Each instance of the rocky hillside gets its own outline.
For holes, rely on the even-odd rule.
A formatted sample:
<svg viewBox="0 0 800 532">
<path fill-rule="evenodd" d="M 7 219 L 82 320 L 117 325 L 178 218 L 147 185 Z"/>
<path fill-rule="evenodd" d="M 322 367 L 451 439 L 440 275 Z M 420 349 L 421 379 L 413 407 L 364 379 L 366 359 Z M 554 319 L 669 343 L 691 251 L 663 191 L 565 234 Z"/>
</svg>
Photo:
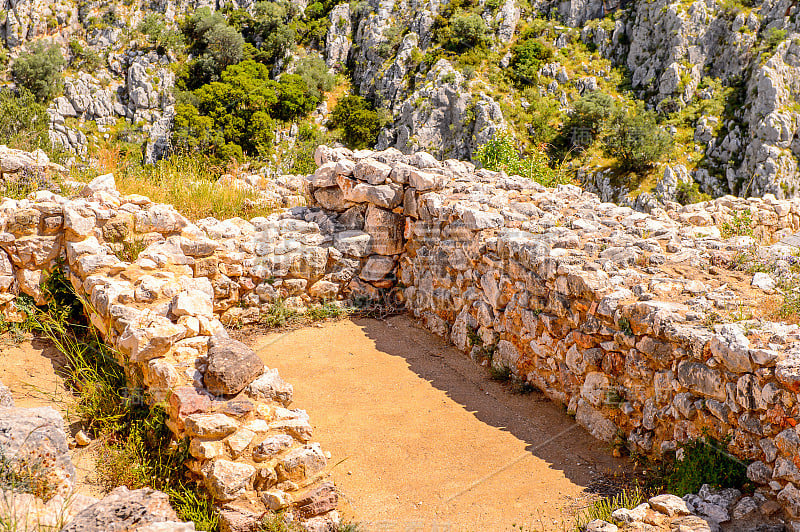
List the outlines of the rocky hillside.
<svg viewBox="0 0 800 532">
<path fill-rule="evenodd" d="M 104 143 L 141 146 L 144 160 L 151 163 L 177 146 L 211 153 L 218 158 L 252 157 L 279 173 L 307 171 L 314 145 L 336 139 L 409 153 L 422 148 L 441 158 L 480 159 L 478 150 L 507 129 L 524 154 L 548 153 L 549 164 L 608 199 L 647 210 L 665 200 L 698 201 L 702 194 L 798 196 L 800 56 L 795 3 L 788 0 L 754 3 L 750 0 L 629 2 L 586 0 L 530 3 L 526 0 L 399 0 L 298 3 L 239 0 L 76 1 L 4 0 L 2 35 L 6 47 L 7 83 L 19 85 L 24 73 L 16 62 L 38 51 L 37 43 L 56 43 L 64 59 L 57 90 L 46 99 L 50 139 L 87 163 Z M 334 112 L 347 92 L 364 97 L 370 116 Z M 646 129 L 668 133 L 669 139 L 643 139 Z M 625 154 L 644 149 L 646 157 L 632 164 Z M 323 61 L 337 78 L 323 75 L 313 61 Z M 253 99 L 265 86 L 275 94 Z M 586 102 L 597 104 L 587 116 Z M 251 79 L 261 82 L 254 92 Z"/>
</svg>

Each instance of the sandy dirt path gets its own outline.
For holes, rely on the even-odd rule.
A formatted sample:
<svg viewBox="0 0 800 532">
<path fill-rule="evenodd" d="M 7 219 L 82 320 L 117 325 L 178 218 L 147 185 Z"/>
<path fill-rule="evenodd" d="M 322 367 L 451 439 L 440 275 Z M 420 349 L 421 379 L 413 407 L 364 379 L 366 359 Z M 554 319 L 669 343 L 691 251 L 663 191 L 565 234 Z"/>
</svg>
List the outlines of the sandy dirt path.
<svg viewBox="0 0 800 532">
<path fill-rule="evenodd" d="M 69 424 L 71 418 L 70 411 L 76 399 L 64 382 L 63 369 L 67 361 L 65 356 L 52 346 L 49 341 L 34 337 L 27 336 L 19 338 L 9 333 L 0 337 L 0 382 L 9 387 L 17 407 L 33 408 L 38 407 L 51 407 L 61 412 L 64 418 L 68 435 L 74 435 L 81 427 Z M 91 446 L 83 448 L 77 447 L 69 451 L 77 474 L 75 488 L 78 494 L 94 496 L 102 496 L 102 489 L 90 481 L 95 467 L 95 457 Z"/>
<path fill-rule="evenodd" d="M 626 461 L 612 458 L 608 449 L 576 424 L 562 409 L 537 392 L 525 395 L 512 394 L 507 386 L 490 380 L 487 371 L 403 315 L 383 321 L 360 319 L 334 322 L 283 333 L 261 334 L 247 333 L 247 339 L 268 366 L 277 368 L 295 388 L 295 405 L 309 411 L 317 440 L 332 454 L 332 475 L 342 495 L 341 509 L 345 520 L 360 523 L 365 530 L 434 532 L 451 531 L 570 530 L 576 511 L 594 497 L 586 488 L 604 483 L 608 475 L 628 470 Z"/>
</svg>

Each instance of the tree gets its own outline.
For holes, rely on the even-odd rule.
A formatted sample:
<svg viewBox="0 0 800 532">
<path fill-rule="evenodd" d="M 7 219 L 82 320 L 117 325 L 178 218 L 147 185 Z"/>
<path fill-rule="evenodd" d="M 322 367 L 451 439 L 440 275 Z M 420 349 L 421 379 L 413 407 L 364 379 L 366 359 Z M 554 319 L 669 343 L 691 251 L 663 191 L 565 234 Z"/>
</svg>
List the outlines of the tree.
<svg viewBox="0 0 800 532">
<path fill-rule="evenodd" d="M 613 118 L 604 145 L 606 154 L 618 158 L 620 169 L 634 171 L 641 171 L 653 165 L 669 153 L 673 146 L 673 140 L 671 136 L 659 127 L 654 112 L 644 110 L 641 105 L 630 111 L 623 109 L 618 110 Z"/>
<path fill-rule="evenodd" d="M 295 71 L 304 81 L 309 91 L 318 101 L 322 99 L 323 93 L 330 91 L 333 87 L 334 83 L 334 76 L 329 73 L 326 65 L 323 59 L 316 55 L 309 55 L 299 60 L 297 65 Z"/>
<path fill-rule="evenodd" d="M 553 54 L 552 49 L 537 39 L 528 39 L 513 47 L 511 65 L 514 78 L 519 84 L 532 84 L 536 82 L 541 64 L 551 59 Z"/>
<path fill-rule="evenodd" d="M 449 20 L 449 37 L 446 43 L 446 47 L 454 51 L 461 52 L 471 48 L 485 45 L 488 40 L 488 29 L 484 21 L 481 16 L 475 13 L 469 14 L 455 14 Z"/>
<path fill-rule="evenodd" d="M 249 59 L 230 66 L 221 74 L 221 80 L 206 84 L 192 92 L 190 97 L 181 96 L 181 102 L 176 106 L 175 133 L 176 144 L 187 149 L 208 152 L 223 160 L 231 157 L 239 158 L 245 155 L 264 155 L 272 148 L 275 126 L 274 117 L 294 118 L 308 112 L 309 104 L 313 109 L 314 101 L 299 75 L 287 75 L 279 82 L 269 79 L 269 67 Z"/>
<path fill-rule="evenodd" d="M 190 104 L 177 104 L 175 110 L 172 143 L 180 151 L 191 153 L 207 153 L 226 143 L 222 134 L 216 127 L 213 118 L 201 115 L 198 109 Z"/>
<path fill-rule="evenodd" d="M 183 44 L 182 36 L 178 33 L 166 28 L 162 17 L 155 13 L 152 13 L 147 15 L 143 21 L 138 26 L 138 31 L 146 37 L 149 44 L 160 54 L 165 54 L 169 52 L 178 50 Z"/>
<path fill-rule="evenodd" d="M 210 56 L 213 60 L 215 68 L 220 71 L 241 61 L 243 57 L 244 38 L 235 28 L 225 25 L 216 25 L 209 30 L 205 35 L 206 47 L 206 54 Z"/>
<path fill-rule="evenodd" d="M 197 57 L 188 68 L 188 78 L 183 81 L 188 88 L 197 88 L 208 82 L 219 80 L 221 74 L 226 68 L 239 62 L 244 58 L 245 39 L 238 30 L 228 25 L 224 17 L 217 12 L 212 12 L 206 8 L 202 8 L 184 22 L 183 31 L 190 42 L 190 51 Z"/>
<path fill-rule="evenodd" d="M 597 137 L 605 130 L 616 109 L 616 105 L 612 97 L 599 91 L 594 91 L 588 93 L 575 102 L 572 114 L 562 127 L 562 134 L 570 146 L 578 148 L 585 148 L 592 144 Z"/>
<path fill-rule="evenodd" d="M 344 141 L 348 146 L 358 149 L 366 148 L 374 143 L 382 124 L 379 114 L 373 110 L 363 97 L 355 95 L 348 95 L 338 101 L 329 120 L 329 125 L 341 131 Z"/>
<path fill-rule="evenodd" d="M 40 41 L 33 45 L 29 51 L 21 53 L 13 65 L 12 72 L 18 84 L 31 92 L 39 102 L 47 102 L 51 99 L 60 91 L 62 82 L 61 71 L 66 62 L 62 55 L 59 46 L 53 43 L 47 45 Z"/>
<path fill-rule="evenodd" d="M 316 107 L 319 100 L 311 94 L 308 87 L 302 77 L 296 74 L 285 74 L 281 76 L 278 86 L 278 100 L 276 108 L 276 116 L 281 119 L 286 120 L 291 120 L 307 114 Z"/>
</svg>

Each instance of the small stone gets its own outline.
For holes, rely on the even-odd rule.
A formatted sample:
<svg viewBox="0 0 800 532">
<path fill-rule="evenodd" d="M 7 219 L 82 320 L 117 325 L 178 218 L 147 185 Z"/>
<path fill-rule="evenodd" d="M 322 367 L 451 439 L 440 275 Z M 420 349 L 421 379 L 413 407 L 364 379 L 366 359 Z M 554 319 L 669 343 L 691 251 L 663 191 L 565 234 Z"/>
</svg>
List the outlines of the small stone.
<svg viewBox="0 0 800 532">
<path fill-rule="evenodd" d="M 75 440 L 78 446 L 86 446 L 90 444 L 92 440 L 83 430 L 79 430 L 75 435 Z"/>
<path fill-rule="evenodd" d="M 323 470 L 327 463 L 327 461 L 319 445 L 315 443 L 291 451 L 283 458 L 277 468 L 279 479 L 284 480 L 296 481 L 303 480 L 310 478 L 317 473 Z"/>
<path fill-rule="evenodd" d="M 284 381 L 280 376 L 277 369 L 268 369 L 259 377 L 253 381 L 247 389 L 247 393 L 252 397 L 259 399 L 265 399 L 275 401 L 287 406 L 292 402 L 293 394 L 293 389 L 292 385 Z"/>
<path fill-rule="evenodd" d="M 650 498 L 648 502 L 652 508 L 671 517 L 678 515 L 688 515 L 692 513 L 687 506 L 684 500 L 677 496 L 669 494 L 663 494 Z"/>
<path fill-rule="evenodd" d="M 671 523 L 671 532 L 719 532 L 719 526 L 715 522 L 707 520 L 695 515 L 689 515 L 674 519 Z"/>
<path fill-rule="evenodd" d="M 238 457 L 249 445 L 255 436 L 255 432 L 245 428 L 241 428 L 231 435 L 225 440 L 231 451 L 231 453 L 234 457 Z"/>
<path fill-rule="evenodd" d="M 98 192 L 117 193 L 115 182 L 113 174 L 105 174 L 95 178 L 84 187 L 81 192 L 81 196 L 87 197 L 93 195 Z"/>
<path fill-rule="evenodd" d="M 772 479 L 773 471 L 768 465 L 760 461 L 755 461 L 747 466 L 747 475 L 748 479 L 758 484 L 767 484 Z"/>
<path fill-rule="evenodd" d="M 751 497 L 743 497 L 734 507 L 731 515 L 735 519 L 742 519 L 746 517 L 754 512 L 758 509 L 758 505 L 755 499 Z"/>
<path fill-rule="evenodd" d="M 214 314 L 213 309 L 213 300 L 210 294 L 198 290 L 189 290 L 176 295 L 173 299 L 171 306 L 171 312 L 175 317 L 188 316 L 203 316 L 209 318 L 213 318 Z"/>
<path fill-rule="evenodd" d="M 262 462 L 291 447 L 295 441 L 293 437 L 283 434 L 269 437 L 253 448 L 253 460 L 256 462 Z"/>
<path fill-rule="evenodd" d="M 10 389 L 1 383 L 0 384 L 0 407 L 14 407 L 14 400 L 12 395 Z"/>
<path fill-rule="evenodd" d="M 308 492 L 301 498 L 295 502 L 300 517 L 306 519 L 320 515 L 336 509 L 338 501 L 338 496 L 333 483 L 327 482 Z M 615 532 L 610 530 L 607 532 Z"/>
<path fill-rule="evenodd" d="M 633 509 L 620 508 L 612 512 L 612 519 L 617 522 L 624 524 L 630 524 L 634 522 L 643 521 L 649 508 L 649 504 L 643 503 Z"/>
<path fill-rule="evenodd" d="M 776 282 L 769 274 L 762 272 L 755 273 L 751 282 L 752 286 L 760 289 L 766 292 L 772 292 L 776 286 Z"/>
<path fill-rule="evenodd" d="M 69 522 L 61 531 L 66 532 L 81 532 L 93 530 L 113 531 L 132 530 L 166 530 L 178 532 L 188 532 L 195 529 L 192 523 L 180 523 L 176 514 L 170 505 L 168 496 L 164 493 L 148 488 L 129 490 L 125 487 L 120 487 L 115 489 L 104 498 L 79 512 Z M 150 524 L 149 529 L 142 525 Z M 155 528 L 161 524 L 164 528 Z"/>
<path fill-rule="evenodd" d="M 186 433 L 191 436 L 197 436 L 203 438 L 221 438 L 233 433 L 238 427 L 237 421 L 221 413 L 213 414 L 193 414 L 188 416 L 185 421 Z"/>
<path fill-rule="evenodd" d="M 223 459 L 217 459 L 206 464 L 203 468 L 203 472 L 205 476 L 204 482 L 211 495 L 216 499 L 225 502 L 235 499 L 244 493 L 250 487 L 250 481 L 254 476 L 257 470 L 249 464 L 228 461 Z"/>
<path fill-rule="evenodd" d="M 273 489 L 267 491 L 262 494 L 262 500 L 267 508 L 276 512 L 290 505 L 292 500 L 290 495 L 279 489 Z"/>
<path fill-rule="evenodd" d="M 586 528 L 585 527 L 586 532 L 618 532 L 619 528 L 615 525 L 599 519 L 597 519 L 587 523 Z"/>
</svg>

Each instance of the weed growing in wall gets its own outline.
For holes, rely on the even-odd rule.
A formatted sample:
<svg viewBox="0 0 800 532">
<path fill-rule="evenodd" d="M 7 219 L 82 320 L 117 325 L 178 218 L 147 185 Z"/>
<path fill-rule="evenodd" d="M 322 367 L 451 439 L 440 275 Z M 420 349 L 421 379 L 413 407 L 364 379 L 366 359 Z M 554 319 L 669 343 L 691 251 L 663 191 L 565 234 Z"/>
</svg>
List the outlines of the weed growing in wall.
<svg viewBox="0 0 800 532">
<path fill-rule="evenodd" d="M 731 436 L 718 440 L 706 433 L 701 437 L 683 444 L 676 453 L 676 458 L 664 460 L 647 468 L 647 484 L 653 491 L 671 493 L 681 496 L 699 491 L 703 484 L 708 484 L 713 490 L 732 487 L 745 491 L 750 491 L 753 487 L 746 475 L 747 465 L 726 451 Z"/>
<path fill-rule="evenodd" d="M 753 227 L 754 225 L 751 212 L 748 210 L 734 212 L 730 222 L 723 222 L 720 228 L 721 236 L 724 238 L 729 238 L 735 236 L 753 236 Z"/>
</svg>

